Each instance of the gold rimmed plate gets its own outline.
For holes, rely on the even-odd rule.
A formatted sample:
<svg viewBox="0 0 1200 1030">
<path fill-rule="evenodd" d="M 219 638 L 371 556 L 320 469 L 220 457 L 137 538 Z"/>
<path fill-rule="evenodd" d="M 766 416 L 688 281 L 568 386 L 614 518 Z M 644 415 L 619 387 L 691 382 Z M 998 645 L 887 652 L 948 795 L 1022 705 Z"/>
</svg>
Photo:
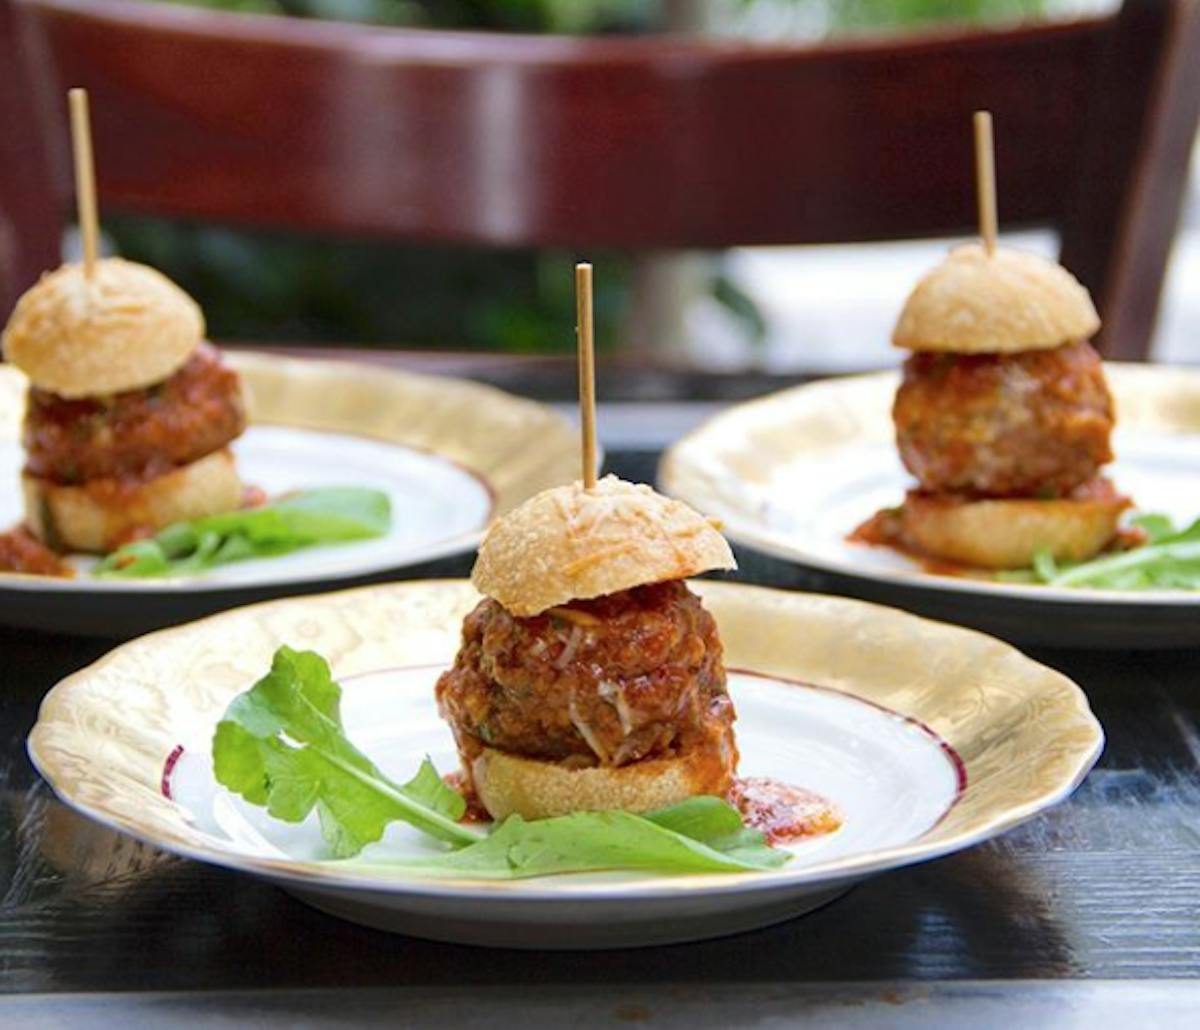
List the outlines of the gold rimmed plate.
<svg viewBox="0 0 1200 1030">
<path fill-rule="evenodd" d="M 1080 647 L 1179 647 L 1200 645 L 1200 591 L 1125 591 L 1060 588 L 941 573 L 890 550 L 849 542 L 846 535 L 877 510 L 899 504 L 911 482 L 895 451 L 891 406 L 898 380 L 893 372 L 827 380 L 786 390 L 724 411 L 670 448 L 658 469 L 661 489 L 722 520 L 730 539 L 815 573 L 819 588 L 891 604 L 1000 635 L 1017 642 Z M 1119 417 L 1113 444 L 1118 458 L 1106 473 L 1141 511 L 1163 512 L 1184 525 L 1200 514 L 1200 369 L 1114 364 L 1106 366 Z"/>
<path fill-rule="evenodd" d="M 778 870 L 755 874 L 673 876 L 615 873 L 497 882 L 428 879 L 387 863 L 411 853 L 413 832 L 399 826 L 370 848 L 368 868 L 326 863 L 316 825 L 280 825 L 215 785 L 208 754 L 213 728 L 231 699 L 260 676 L 281 642 L 325 654 L 344 687 L 342 714 L 351 737 L 387 774 L 403 779 L 428 753 L 444 771 L 455 764 L 451 735 L 437 715 L 432 686 L 457 648 L 462 617 L 479 598 L 465 581 L 423 581 L 270 602 L 235 610 L 132 641 L 60 684 L 46 698 L 28 744 L 32 760 L 61 798 L 87 816 L 158 847 L 275 882 L 318 908 L 371 925 L 439 940 L 526 947 L 596 947 L 645 945 L 717 936 L 778 922 L 828 901 L 859 879 L 978 844 L 1067 797 L 1094 763 L 1104 739 L 1081 691 L 1071 681 L 992 638 L 862 602 L 715 582 L 693 584 L 716 618 L 726 649 L 744 775 L 774 776 L 826 795 L 845 816 L 841 830 L 791 846 L 793 859 Z"/>
<path fill-rule="evenodd" d="M 392 502 L 392 529 L 381 539 L 310 549 L 289 555 L 222 566 L 197 577 L 104 581 L 88 575 L 88 559 L 73 558 L 80 574 L 67 580 L 0 572 L 0 624 L 123 637 L 252 600 L 377 579 L 410 567 L 474 549 L 489 521 L 542 489 L 568 481 L 577 474 L 577 435 L 566 420 L 548 408 L 481 384 L 341 363 L 232 352 L 227 356 L 247 384 L 251 425 L 233 446 L 243 480 L 272 494 L 330 485 L 371 487 L 385 492 Z M 22 519 L 19 472 L 25 458 L 19 441 L 26 382 L 17 370 L 0 365 L 0 484 L 0 528 Z"/>
</svg>

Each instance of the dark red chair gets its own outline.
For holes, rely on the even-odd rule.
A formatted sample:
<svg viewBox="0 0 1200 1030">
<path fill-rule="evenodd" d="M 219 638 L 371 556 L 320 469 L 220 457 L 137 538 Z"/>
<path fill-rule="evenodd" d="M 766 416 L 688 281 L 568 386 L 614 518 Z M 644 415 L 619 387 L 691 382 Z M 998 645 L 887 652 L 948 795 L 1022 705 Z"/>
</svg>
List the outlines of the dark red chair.
<svg viewBox="0 0 1200 1030">
<path fill-rule="evenodd" d="M 1131 0 L 1114 16 L 1053 25 L 814 46 L 764 46 L 667 36 L 588 39 L 416 31 L 234 15 L 122 0 L 0 0 L 0 65 L 21 68 L 25 87 L 0 94 L 0 312 L 56 255 L 56 231 L 69 196 L 63 93 L 72 84 L 91 90 L 102 203 L 108 209 L 255 225 L 480 245 L 613 247 L 649 250 L 885 239 L 972 231 L 971 111 L 988 107 L 996 118 L 1003 225 L 1045 224 L 1061 232 L 1063 260 L 1093 291 L 1106 322 L 1103 344 L 1113 356 L 1145 356 L 1179 210 L 1200 102 L 1200 14 L 1195 0 Z"/>
</svg>

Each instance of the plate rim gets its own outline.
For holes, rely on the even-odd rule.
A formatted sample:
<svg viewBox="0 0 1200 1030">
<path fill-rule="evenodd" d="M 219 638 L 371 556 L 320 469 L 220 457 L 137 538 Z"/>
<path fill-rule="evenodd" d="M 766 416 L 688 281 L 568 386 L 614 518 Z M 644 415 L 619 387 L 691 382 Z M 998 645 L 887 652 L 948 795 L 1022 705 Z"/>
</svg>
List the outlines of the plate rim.
<svg viewBox="0 0 1200 1030">
<path fill-rule="evenodd" d="M 234 583 L 206 576 L 157 578 L 142 580 L 100 580 L 89 577 L 60 578 L 0 570 L 0 593 L 62 595 L 79 598 L 146 595 L 150 597 L 227 594 L 232 596 L 265 590 L 293 588 L 304 585 L 336 584 L 360 577 L 380 575 L 471 551 L 481 541 L 489 525 L 502 512 L 496 486 L 486 471 L 438 450 L 409 443 L 361 428 L 332 428 L 307 425 L 298 419 L 251 418 L 249 426 L 285 428 L 367 440 L 425 455 L 456 468 L 479 484 L 490 498 L 486 521 L 477 529 L 408 549 L 394 558 L 338 570 L 310 571 L 303 563 L 285 574 Z M 563 435 L 562 464 L 575 458 L 572 423 L 553 408 L 480 382 L 334 358 L 285 355 L 276 352 L 222 348 L 225 361 L 240 372 L 293 378 L 308 375 L 343 377 L 362 382 L 383 379 L 389 383 L 445 388 L 473 395 L 481 403 L 539 412 L 543 424 Z M 5 391 L 24 388 L 25 376 L 13 366 L 0 363 L 0 402 Z M 603 452 L 598 450 L 598 462 L 603 462 Z"/>
<path fill-rule="evenodd" d="M 1106 737 L 1081 688 L 1065 675 L 1022 654 L 1017 648 L 977 631 L 929 619 L 872 602 L 716 580 L 690 581 L 703 597 L 747 595 L 767 603 L 773 598 L 789 598 L 793 604 L 832 604 L 904 623 L 931 625 L 939 632 L 973 637 L 1049 676 L 1069 692 L 1074 713 L 1091 734 L 1087 746 L 1074 747 L 1071 768 L 1030 800 L 993 815 L 976 828 L 951 835 L 938 843 L 921 843 L 937 824 L 905 843 L 794 869 L 786 867 L 765 873 L 700 874 L 649 876 L 642 881 L 570 885 L 568 889 L 540 889 L 534 885 L 552 877 L 510 881 L 490 881 L 411 876 L 367 876 L 313 861 L 250 856 L 217 846 L 195 846 L 161 839 L 134 822 L 71 795 L 52 762 L 40 750 L 40 741 L 49 731 L 48 713 L 60 696 L 74 689 L 130 648 L 153 646 L 155 641 L 200 626 L 286 606 L 297 607 L 317 601 L 327 603 L 383 591 L 428 592 L 461 590 L 470 584 L 464 580 L 428 579 L 339 591 L 318 596 L 277 599 L 227 610 L 197 621 L 156 631 L 122 645 L 58 683 L 42 700 L 35 725 L 27 736 L 26 751 L 35 769 L 61 801 L 79 814 L 149 845 L 183 857 L 294 886 L 322 890 L 514 904 L 587 904 L 630 898 L 650 900 L 777 891 L 803 891 L 859 879 L 878 873 L 938 858 L 988 840 L 1066 799 L 1082 782 L 1103 751 Z M 859 701 L 870 701 L 846 691 Z"/>
<path fill-rule="evenodd" d="M 940 595 L 972 594 L 991 600 L 1042 603 L 1073 608 L 1095 605 L 1105 607 L 1126 605 L 1143 609 L 1200 607 L 1200 591 L 1147 590 L 1143 591 L 1056 587 L 984 581 L 905 569 L 865 568 L 848 560 L 829 558 L 784 539 L 782 534 L 764 530 L 737 512 L 708 511 L 722 519 L 723 531 L 734 541 L 797 566 L 865 582 Z M 693 449 L 705 450 L 704 441 L 712 434 L 717 434 L 729 419 L 739 419 L 758 409 L 774 405 L 817 388 L 824 390 L 898 382 L 898 373 L 892 370 L 828 377 L 776 391 L 728 407 L 709 417 L 666 449 L 658 464 L 656 479 L 663 492 L 705 510 L 713 508 L 709 501 L 681 483 Z M 1156 377 L 1167 373 L 1185 375 L 1200 384 L 1200 367 L 1161 366 L 1105 361 L 1109 375 Z M 1196 435 L 1200 445 L 1200 435 L 1180 432 L 1180 436 Z"/>
</svg>

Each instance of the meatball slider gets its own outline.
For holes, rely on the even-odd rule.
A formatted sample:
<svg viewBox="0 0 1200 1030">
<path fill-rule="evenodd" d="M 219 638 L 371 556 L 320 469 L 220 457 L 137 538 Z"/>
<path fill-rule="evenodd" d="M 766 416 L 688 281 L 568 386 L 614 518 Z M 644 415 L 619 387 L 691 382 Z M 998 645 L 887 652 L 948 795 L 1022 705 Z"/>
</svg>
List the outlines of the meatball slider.
<svg viewBox="0 0 1200 1030">
<path fill-rule="evenodd" d="M 89 277 L 83 265 L 68 264 L 46 275 L 20 298 L 3 334 L 4 356 L 28 376 L 30 384 L 23 436 L 28 458 L 22 475 L 27 525 L 44 543 L 59 550 L 104 552 L 135 535 L 156 531 L 171 523 L 238 508 L 243 491 L 228 444 L 244 430 L 245 418 L 239 378 L 204 341 L 204 318 L 195 302 L 168 279 L 150 267 L 118 259 L 97 260 Z"/>
<path fill-rule="evenodd" d="M 455 665 L 437 681 L 439 711 L 452 727 L 467 780 L 493 819 L 513 813 L 536 818 L 590 810 L 648 811 L 697 795 L 725 795 L 732 782 L 738 757 L 733 734 L 734 709 L 726 690 L 721 645 L 714 620 L 683 579 L 710 570 L 736 567 L 729 547 L 714 525 L 686 505 L 609 475 L 589 490 L 577 483 L 541 493 L 493 524 L 481 546 L 471 580 L 486 598 L 467 616 Z"/>
<path fill-rule="evenodd" d="M 919 282 L 904 306 L 892 338 L 895 345 L 910 350 L 893 410 L 897 443 L 903 463 L 919 483 L 898 514 L 900 539 L 913 549 L 939 559 L 993 570 L 1029 567 L 1036 553 L 1045 549 L 1058 560 L 1079 561 L 1093 556 L 1114 538 L 1121 512 L 1130 504 L 1100 472 L 1113 457 L 1109 440 L 1115 416 L 1100 357 L 1087 340 L 1099 329 L 1099 318 L 1086 289 L 1060 265 L 1028 253 L 973 244 L 959 247 Z"/>
</svg>

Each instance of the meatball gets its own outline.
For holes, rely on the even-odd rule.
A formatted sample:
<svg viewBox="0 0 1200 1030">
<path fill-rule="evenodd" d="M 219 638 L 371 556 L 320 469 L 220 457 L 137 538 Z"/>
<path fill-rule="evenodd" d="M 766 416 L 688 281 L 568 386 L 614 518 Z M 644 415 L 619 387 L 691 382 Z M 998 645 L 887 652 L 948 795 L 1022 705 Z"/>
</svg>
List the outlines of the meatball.
<svg viewBox="0 0 1200 1030">
<path fill-rule="evenodd" d="M 620 766 L 645 758 L 670 756 L 728 735 L 735 714 L 726 690 L 721 646 L 713 618 L 681 581 L 650 585 L 554 609 L 530 618 L 515 618 L 494 600 L 483 600 L 464 621 L 462 645 L 452 668 L 440 677 L 436 690 L 441 715 L 451 724 L 466 766 L 486 745 L 532 758 L 583 766 Z"/>
<path fill-rule="evenodd" d="M 24 431 L 28 473 L 66 486 L 107 478 L 145 481 L 204 457 L 235 439 L 245 428 L 245 413 L 237 373 L 222 364 L 216 350 L 202 344 L 176 373 L 158 385 L 108 396 L 68 400 L 38 388 L 30 388 Z"/>
<path fill-rule="evenodd" d="M 1115 416 L 1100 357 L 1087 342 L 1075 342 L 1052 349 L 1005 354 L 956 355 L 916 352 L 905 362 L 903 382 L 896 396 L 893 413 L 901 459 L 925 491 L 987 497 L 1062 497 L 1094 477 L 1100 467 L 1111 460 L 1110 435 Z"/>
</svg>

